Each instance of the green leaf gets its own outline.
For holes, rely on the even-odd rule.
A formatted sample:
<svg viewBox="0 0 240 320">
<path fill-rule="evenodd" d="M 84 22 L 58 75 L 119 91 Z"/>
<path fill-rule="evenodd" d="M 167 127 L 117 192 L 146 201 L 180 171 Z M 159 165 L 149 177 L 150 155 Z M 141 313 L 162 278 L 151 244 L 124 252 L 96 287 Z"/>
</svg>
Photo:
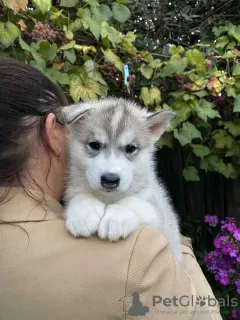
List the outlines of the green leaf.
<svg viewBox="0 0 240 320">
<path fill-rule="evenodd" d="M 51 62 L 56 56 L 57 50 L 57 46 L 54 42 L 51 46 L 48 42 L 40 42 L 40 46 L 38 51 L 41 56 L 43 57 L 46 62 L 50 61 Z"/>
<path fill-rule="evenodd" d="M 198 105 L 196 106 L 196 110 L 197 114 L 202 120 L 207 121 L 207 117 L 208 118 L 212 119 L 217 117 L 220 118 L 220 115 L 218 111 L 213 109 L 214 105 L 213 103 L 209 102 L 205 99 L 201 99 L 198 101 Z"/>
<path fill-rule="evenodd" d="M 84 0 L 84 2 L 85 2 L 91 6 L 97 6 L 98 7 L 99 6 L 99 2 L 96 0 Z"/>
<path fill-rule="evenodd" d="M 101 73 L 97 71 L 96 67 L 96 63 L 93 60 L 89 59 L 91 60 L 87 60 L 84 64 L 84 68 L 87 73 L 88 76 L 94 80 L 99 82 L 100 83 L 105 86 L 107 86 L 107 84 L 103 78 L 102 77 Z"/>
<path fill-rule="evenodd" d="M 72 41 L 62 46 L 58 49 L 58 51 L 62 51 L 67 50 L 74 48 L 76 44 L 75 40 Z"/>
<path fill-rule="evenodd" d="M 238 123 L 236 123 L 229 121 L 219 121 L 218 124 L 219 126 L 223 125 L 225 129 L 227 129 L 233 136 L 234 137 L 240 136 L 240 120 L 238 121 L 236 122 Z"/>
<path fill-rule="evenodd" d="M 166 77 L 169 76 L 170 76 L 174 73 L 181 73 L 185 70 L 186 66 L 187 68 L 188 60 L 185 58 L 181 59 L 176 59 L 170 60 L 167 64 L 163 69 L 163 71 L 162 75 Z"/>
<path fill-rule="evenodd" d="M 184 146 L 187 144 L 191 143 L 193 139 L 198 138 L 202 139 L 202 135 L 200 131 L 192 124 L 188 122 L 184 122 L 182 128 L 174 130 L 174 135 L 176 139 L 178 139 L 181 145 Z"/>
<path fill-rule="evenodd" d="M 142 64 L 140 70 L 142 74 L 145 78 L 149 79 L 151 78 L 153 73 L 153 69 L 148 65 L 144 64 Z"/>
<path fill-rule="evenodd" d="M 238 141 L 234 141 L 232 147 L 228 150 L 227 151 L 225 155 L 225 157 L 231 157 L 233 156 L 240 157 L 240 142 Z"/>
<path fill-rule="evenodd" d="M 192 149 L 194 154 L 199 157 L 201 158 L 211 153 L 210 152 L 210 151 L 208 147 L 203 145 L 195 144 L 191 144 Z"/>
<path fill-rule="evenodd" d="M 19 35 L 19 29 L 11 22 L 9 21 L 5 23 L 1 22 L 0 23 L 0 42 L 7 48 L 12 44 Z"/>
<path fill-rule="evenodd" d="M 65 50 L 64 53 L 64 58 L 65 56 L 68 60 L 69 61 L 73 64 L 74 64 L 76 60 L 76 56 L 75 51 L 74 49 L 69 49 L 71 50 Z"/>
<path fill-rule="evenodd" d="M 55 83 L 57 83 L 61 85 L 68 85 L 70 84 L 70 80 L 68 74 L 66 73 L 62 73 L 51 68 L 49 68 L 45 70 L 47 76 Z"/>
<path fill-rule="evenodd" d="M 222 49 L 227 45 L 229 41 L 229 37 L 227 36 L 224 36 L 220 37 L 218 40 L 217 38 L 216 45 L 215 43 L 216 48 L 220 48 Z"/>
<path fill-rule="evenodd" d="M 32 0 L 32 1 L 36 6 L 42 13 L 43 14 L 44 14 L 51 9 L 52 5 L 52 1 L 50 0 Z"/>
<path fill-rule="evenodd" d="M 236 98 L 236 91 L 234 87 L 230 86 L 226 87 L 225 89 L 227 93 L 228 98 L 229 97 L 233 97 Z"/>
<path fill-rule="evenodd" d="M 115 20 L 116 20 L 121 23 L 123 23 L 127 21 L 130 18 L 131 14 L 130 10 L 124 5 L 116 2 L 115 1 L 112 5 L 113 16 Z"/>
<path fill-rule="evenodd" d="M 216 129 L 212 135 L 212 139 L 216 140 L 215 141 L 215 147 L 221 149 L 226 148 L 230 149 L 232 146 L 233 141 L 233 137 L 225 130 L 217 129 L 217 131 Z"/>
<path fill-rule="evenodd" d="M 124 41 L 131 43 L 135 41 L 136 37 L 137 36 L 133 33 L 129 31 L 124 38 Z"/>
<path fill-rule="evenodd" d="M 239 94 L 234 101 L 234 107 L 233 112 L 240 112 L 240 94 Z"/>
<path fill-rule="evenodd" d="M 114 54 L 112 50 L 108 48 L 104 51 L 105 50 L 101 49 L 104 55 L 106 60 L 109 61 L 114 64 L 116 68 L 122 72 L 123 70 L 123 64 L 118 56 Z"/>
<path fill-rule="evenodd" d="M 149 88 L 145 87 L 143 87 L 141 88 L 140 99 L 144 100 L 143 101 L 145 106 L 147 106 L 151 104 L 152 103 L 151 98 L 149 92 Z"/>
<path fill-rule="evenodd" d="M 91 11 L 93 15 L 94 15 L 99 19 L 97 20 L 103 21 L 107 21 L 112 18 L 113 14 L 111 10 L 108 6 L 104 4 L 100 4 L 100 6 L 98 7 L 95 6 L 91 7 Z"/>
<path fill-rule="evenodd" d="M 77 102 L 80 100 L 84 101 L 93 100 L 97 98 L 97 95 L 101 94 L 100 93 L 100 87 L 98 83 L 92 79 L 88 77 L 84 76 L 80 76 L 74 75 L 71 80 L 70 87 L 70 94 L 74 101 Z"/>
<path fill-rule="evenodd" d="M 161 95 L 160 91 L 157 87 L 153 87 L 150 89 L 150 93 L 149 91 L 151 101 L 156 102 L 154 103 L 159 104 L 161 101 Z"/>
<path fill-rule="evenodd" d="M 219 173 L 223 174 L 226 178 L 230 178 L 230 176 L 234 173 L 234 169 L 232 164 L 231 163 L 227 163 L 227 164 L 222 161 L 223 162 L 220 162 L 218 170 Z"/>
<path fill-rule="evenodd" d="M 202 98 L 209 95 L 209 94 L 206 90 L 203 90 L 195 92 L 192 93 L 200 98 Z"/>
<path fill-rule="evenodd" d="M 67 7 L 73 7 L 80 1 L 78 0 L 61 0 L 60 5 L 60 6 Z"/>
<path fill-rule="evenodd" d="M 69 24 L 68 30 L 74 32 L 75 32 L 82 29 L 83 28 L 83 24 L 81 19 L 79 18 L 75 19 L 72 23 Z"/>
<path fill-rule="evenodd" d="M 108 38 L 111 43 L 112 43 L 113 47 L 116 47 L 116 43 L 117 44 L 121 42 L 121 40 L 119 36 L 119 31 L 117 31 L 114 27 L 110 26 L 109 25 L 106 21 L 103 21 L 101 24 L 101 35 L 102 39 L 107 38 Z"/>
<path fill-rule="evenodd" d="M 199 50 L 195 49 L 191 49 L 187 51 L 185 55 L 188 59 L 189 65 L 192 66 L 196 66 L 203 65 L 205 60 L 203 55 Z"/>
<path fill-rule="evenodd" d="M 150 67 L 154 69 L 157 68 L 161 67 L 163 63 L 159 60 L 161 59 L 155 59 L 151 61 L 149 65 L 150 65 Z"/>
<path fill-rule="evenodd" d="M 31 47 L 23 40 L 21 39 L 23 38 L 19 37 L 19 42 L 20 46 L 22 49 L 27 51 L 31 53 L 34 59 L 41 67 L 41 68 L 45 69 L 46 64 L 45 63 L 44 59 L 39 55 L 35 49 Z"/>
<path fill-rule="evenodd" d="M 233 76 L 237 76 L 240 75 L 240 63 L 238 63 L 234 65 L 233 70 L 233 74 L 232 72 Z"/>
<path fill-rule="evenodd" d="M 161 149 L 164 146 L 166 146 L 170 148 L 174 147 L 173 146 L 172 141 L 172 134 L 168 132 L 164 132 L 160 139 L 159 140 L 156 144 L 156 146 L 160 147 Z"/>
<path fill-rule="evenodd" d="M 169 54 L 172 56 L 180 56 L 180 54 L 184 52 L 184 48 L 181 46 L 177 46 L 177 47 L 174 45 L 172 45 L 169 49 Z"/>
<path fill-rule="evenodd" d="M 101 32 L 101 23 L 97 18 L 97 17 L 93 15 L 91 19 L 91 17 L 85 17 L 84 21 L 86 22 L 90 30 L 96 39 L 96 40 L 100 40 L 99 39 Z"/>
<path fill-rule="evenodd" d="M 185 179 L 185 180 L 190 181 L 200 181 L 200 180 L 197 169 L 195 167 L 191 166 L 188 167 L 183 169 L 183 175 Z"/>
</svg>

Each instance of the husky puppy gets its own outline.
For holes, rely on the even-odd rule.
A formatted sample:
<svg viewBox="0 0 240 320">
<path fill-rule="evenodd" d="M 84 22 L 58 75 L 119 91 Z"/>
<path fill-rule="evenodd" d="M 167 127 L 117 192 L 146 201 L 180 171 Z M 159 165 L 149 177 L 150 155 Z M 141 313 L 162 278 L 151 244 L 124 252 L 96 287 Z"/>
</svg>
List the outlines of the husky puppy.
<svg viewBox="0 0 240 320">
<path fill-rule="evenodd" d="M 70 164 L 65 199 L 67 204 L 65 215 L 67 229 L 76 237 L 80 236 L 87 237 L 97 233 L 100 238 L 115 241 L 121 238 L 125 238 L 142 224 L 150 224 L 156 226 L 165 235 L 178 259 L 181 261 L 179 224 L 177 217 L 173 209 L 166 191 L 162 183 L 157 181 L 153 165 L 154 144 L 165 130 L 174 114 L 171 110 L 166 109 L 152 114 L 147 113 L 146 109 L 142 109 L 134 103 L 123 99 L 108 98 L 101 100 L 74 105 L 63 108 L 66 123 L 70 124 Z M 149 213 L 139 214 L 136 210 L 125 207 L 118 201 L 130 196 L 135 196 L 151 203 L 156 209 L 155 213 Z"/>
</svg>

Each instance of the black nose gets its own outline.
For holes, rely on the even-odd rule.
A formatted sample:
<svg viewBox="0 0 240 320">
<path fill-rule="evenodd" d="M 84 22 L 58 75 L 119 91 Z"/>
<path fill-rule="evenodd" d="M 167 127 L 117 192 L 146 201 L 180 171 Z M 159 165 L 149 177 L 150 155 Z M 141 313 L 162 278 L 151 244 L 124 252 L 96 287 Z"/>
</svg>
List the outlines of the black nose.
<svg viewBox="0 0 240 320">
<path fill-rule="evenodd" d="M 101 176 L 101 183 L 104 188 L 109 189 L 113 189 L 117 188 L 120 182 L 120 180 L 119 176 L 113 173 L 107 173 Z"/>
</svg>

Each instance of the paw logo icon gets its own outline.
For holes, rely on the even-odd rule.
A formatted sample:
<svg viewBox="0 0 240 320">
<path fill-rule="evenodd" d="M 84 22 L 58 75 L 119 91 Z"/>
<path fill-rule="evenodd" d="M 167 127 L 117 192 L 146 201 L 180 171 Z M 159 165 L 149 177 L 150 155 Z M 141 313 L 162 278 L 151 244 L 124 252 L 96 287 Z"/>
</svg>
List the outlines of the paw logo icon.
<svg viewBox="0 0 240 320">
<path fill-rule="evenodd" d="M 206 305 L 206 298 L 204 297 L 199 296 L 198 298 L 197 296 L 196 303 L 196 304 L 200 306 L 201 307 L 205 305 Z"/>
</svg>

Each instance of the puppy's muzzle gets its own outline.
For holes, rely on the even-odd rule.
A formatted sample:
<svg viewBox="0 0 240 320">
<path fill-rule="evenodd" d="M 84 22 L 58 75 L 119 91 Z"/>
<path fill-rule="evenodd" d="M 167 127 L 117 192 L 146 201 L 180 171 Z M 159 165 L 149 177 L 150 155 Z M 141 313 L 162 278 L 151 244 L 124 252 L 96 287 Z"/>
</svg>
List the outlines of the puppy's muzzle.
<svg viewBox="0 0 240 320">
<path fill-rule="evenodd" d="M 101 185 L 105 188 L 111 190 L 116 189 L 119 185 L 120 181 L 120 177 L 118 175 L 111 173 L 107 173 L 101 176 Z"/>
</svg>

